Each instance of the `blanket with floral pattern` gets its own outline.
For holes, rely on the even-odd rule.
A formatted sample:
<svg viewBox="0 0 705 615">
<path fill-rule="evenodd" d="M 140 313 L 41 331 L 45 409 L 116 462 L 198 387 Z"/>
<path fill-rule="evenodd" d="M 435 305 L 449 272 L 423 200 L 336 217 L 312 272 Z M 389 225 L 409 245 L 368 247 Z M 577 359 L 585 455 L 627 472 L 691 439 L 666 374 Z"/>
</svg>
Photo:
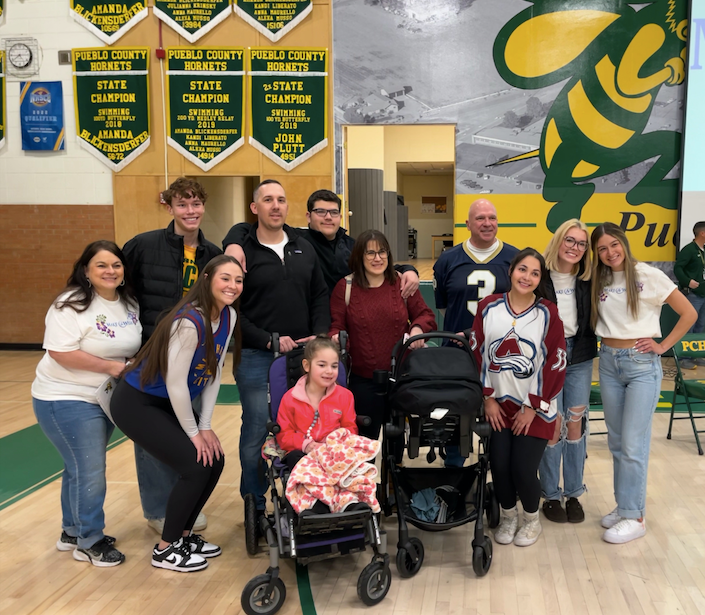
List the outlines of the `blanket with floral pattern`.
<svg viewBox="0 0 705 615">
<path fill-rule="evenodd" d="M 376 467 L 369 461 L 375 458 L 380 448 L 380 442 L 361 436 L 353 434 L 348 429 L 340 428 L 329 434 L 323 443 L 300 460 L 294 468 L 287 483 L 286 496 L 297 514 L 312 507 L 319 500 L 328 506 L 332 512 L 342 512 L 349 504 L 357 502 L 367 503 L 374 512 L 380 512 L 380 506 L 376 497 L 376 480 L 378 473 Z"/>
</svg>

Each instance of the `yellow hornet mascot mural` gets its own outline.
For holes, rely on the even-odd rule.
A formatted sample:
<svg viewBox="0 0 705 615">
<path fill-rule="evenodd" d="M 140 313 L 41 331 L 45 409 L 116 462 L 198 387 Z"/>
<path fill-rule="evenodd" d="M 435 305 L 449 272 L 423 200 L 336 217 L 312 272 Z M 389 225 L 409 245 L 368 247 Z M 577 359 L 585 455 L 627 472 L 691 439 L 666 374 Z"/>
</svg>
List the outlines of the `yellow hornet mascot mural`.
<svg viewBox="0 0 705 615">
<path fill-rule="evenodd" d="M 569 79 L 553 103 L 546 119 L 539 149 L 496 163 L 501 164 L 538 156 L 545 175 L 543 198 L 554 204 L 548 215 L 547 226 L 552 232 L 565 220 L 580 216 L 583 207 L 595 192 L 593 180 L 652 158 L 657 158 L 644 177 L 626 194 L 626 201 L 632 205 L 651 203 L 667 209 L 677 209 L 678 179 L 664 179 L 681 158 L 681 136 L 679 132 L 660 130 L 644 133 L 657 94 L 661 87 L 681 84 L 685 78 L 686 36 L 686 0 L 658 0 L 631 5 L 620 0 L 534 0 L 531 6 L 514 17 L 502 28 L 494 43 L 494 62 L 502 78 L 512 86 L 523 89 L 541 88 Z"/>
</svg>

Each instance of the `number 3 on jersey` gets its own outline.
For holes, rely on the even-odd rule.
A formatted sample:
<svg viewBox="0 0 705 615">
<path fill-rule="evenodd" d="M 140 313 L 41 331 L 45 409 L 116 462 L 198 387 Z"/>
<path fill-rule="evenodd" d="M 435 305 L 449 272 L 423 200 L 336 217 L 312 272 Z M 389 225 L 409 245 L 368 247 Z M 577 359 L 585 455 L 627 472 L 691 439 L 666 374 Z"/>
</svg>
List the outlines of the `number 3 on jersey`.
<svg viewBox="0 0 705 615">
<path fill-rule="evenodd" d="M 477 287 L 477 300 L 471 300 L 467 301 L 467 310 L 475 317 L 479 301 L 488 296 L 494 293 L 496 286 L 496 278 L 494 274 L 487 270 L 474 270 L 467 278 L 467 285 Z"/>
</svg>

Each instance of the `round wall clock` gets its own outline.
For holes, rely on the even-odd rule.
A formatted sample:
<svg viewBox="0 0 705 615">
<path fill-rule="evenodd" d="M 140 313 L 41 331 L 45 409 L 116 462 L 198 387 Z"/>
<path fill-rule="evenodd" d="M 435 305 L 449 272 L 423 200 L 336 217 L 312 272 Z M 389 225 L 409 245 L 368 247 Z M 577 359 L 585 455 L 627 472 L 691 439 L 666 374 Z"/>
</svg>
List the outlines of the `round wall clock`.
<svg viewBox="0 0 705 615">
<path fill-rule="evenodd" d="M 26 68 L 31 64 L 33 57 L 32 51 L 29 46 L 24 43 L 18 42 L 11 46 L 8 51 L 8 59 L 12 66 L 18 69 L 22 69 Z"/>
</svg>

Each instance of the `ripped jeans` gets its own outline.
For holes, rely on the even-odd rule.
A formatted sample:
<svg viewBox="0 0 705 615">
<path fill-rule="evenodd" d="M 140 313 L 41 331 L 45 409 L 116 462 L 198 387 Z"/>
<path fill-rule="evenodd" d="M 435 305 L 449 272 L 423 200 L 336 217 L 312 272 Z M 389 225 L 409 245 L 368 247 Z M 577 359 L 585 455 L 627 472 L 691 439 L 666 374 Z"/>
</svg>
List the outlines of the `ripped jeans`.
<svg viewBox="0 0 705 615">
<path fill-rule="evenodd" d="M 558 441 L 552 445 L 550 440 L 544 452 L 539 468 L 542 496 L 548 500 L 561 500 L 561 495 L 565 498 L 578 497 L 586 491 L 583 479 L 586 455 L 586 439 L 588 432 L 588 412 L 593 362 L 592 360 L 570 365 L 566 368 L 565 384 L 557 398 L 558 406 L 558 419 L 560 423 L 560 433 Z M 572 357 L 574 338 L 567 338 L 566 345 L 568 360 Z M 574 430 L 576 423 L 580 425 L 579 437 L 570 437 L 569 432 Z M 563 466 L 563 490 L 560 489 L 561 461 Z"/>
</svg>

